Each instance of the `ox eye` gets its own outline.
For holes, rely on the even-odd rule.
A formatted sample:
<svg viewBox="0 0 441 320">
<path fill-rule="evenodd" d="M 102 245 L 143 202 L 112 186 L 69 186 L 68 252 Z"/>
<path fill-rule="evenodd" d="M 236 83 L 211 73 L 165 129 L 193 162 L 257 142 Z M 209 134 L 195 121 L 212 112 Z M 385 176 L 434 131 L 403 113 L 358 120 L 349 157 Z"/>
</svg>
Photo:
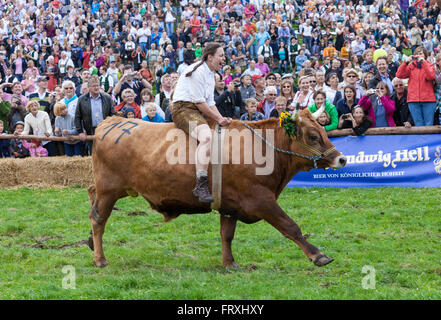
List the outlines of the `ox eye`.
<svg viewBox="0 0 441 320">
<path fill-rule="evenodd" d="M 311 135 L 310 138 L 310 140 L 316 142 L 314 141 L 318 141 L 318 136 L 314 135 Z"/>
</svg>

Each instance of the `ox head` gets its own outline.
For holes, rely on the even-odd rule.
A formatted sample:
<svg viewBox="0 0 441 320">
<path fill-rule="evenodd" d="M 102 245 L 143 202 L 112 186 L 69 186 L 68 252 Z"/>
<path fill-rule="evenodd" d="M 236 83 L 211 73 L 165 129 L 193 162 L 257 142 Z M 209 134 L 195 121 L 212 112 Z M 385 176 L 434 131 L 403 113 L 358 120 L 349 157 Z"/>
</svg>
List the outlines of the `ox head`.
<svg viewBox="0 0 441 320">
<path fill-rule="evenodd" d="M 317 121 L 320 116 L 325 110 L 325 104 L 323 104 L 316 112 L 312 113 L 307 109 L 300 111 L 297 107 L 292 118 L 296 123 L 297 127 L 297 152 L 309 156 L 313 156 L 317 158 L 316 162 L 317 168 L 327 168 L 329 167 L 335 169 L 343 168 L 347 161 L 346 157 L 339 152 L 330 141 L 325 130 Z M 313 163 L 311 167 L 315 167 Z"/>
</svg>

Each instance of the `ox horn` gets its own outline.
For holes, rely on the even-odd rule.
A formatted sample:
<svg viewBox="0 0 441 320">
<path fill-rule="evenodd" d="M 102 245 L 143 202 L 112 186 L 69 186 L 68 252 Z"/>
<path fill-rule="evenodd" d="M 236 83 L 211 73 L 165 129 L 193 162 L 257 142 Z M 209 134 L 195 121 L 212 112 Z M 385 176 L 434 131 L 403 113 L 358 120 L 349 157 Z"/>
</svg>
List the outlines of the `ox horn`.
<svg viewBox="0 0 441 320">
<path fill-rule="evenodd" d="M 325 103 L 323 103 L 321 107 L 316 111 L 312 114 L 313 118 L 317 120 L 324 111 L 325 109 Z"/>
<path fill-rule="evenodd" d="M 300 108 L 298 104 L 295 108 L 295 109 L 292 115 L 292 119 L 295 121 L 299 120 L 300 121 L 301 121 L 300 114 Z"/>
</svg>

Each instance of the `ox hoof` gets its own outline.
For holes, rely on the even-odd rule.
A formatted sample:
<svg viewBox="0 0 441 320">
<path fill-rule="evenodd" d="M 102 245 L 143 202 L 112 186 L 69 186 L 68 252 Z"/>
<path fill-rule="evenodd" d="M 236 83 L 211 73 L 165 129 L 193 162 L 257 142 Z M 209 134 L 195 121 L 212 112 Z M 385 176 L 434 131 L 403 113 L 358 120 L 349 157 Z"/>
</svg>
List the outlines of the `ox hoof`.
<svg viewBox="0 0 441 320">
<path fill-rule="evenodd" d="M 332 262 L 333 260 L 333 259 L 323 254 L 321 254 L 317 256 L 313 263 L 317 266 L 321 267 L 322 266 L 326 265 Z"/>
<path fill-rule="evenodd" d="M 95 261 L 94 259 L 94 265 L 99 268 L 103 268 L 107 266 L 108 264 L 108 262 L 104 259 L 103 259 L 99 261 Z"/>
<path fill-rule="evenodd" d="M 235 269 L 240 268 L 240 265 L 233 261 L 233 262 L 229 264 L 225 264 L 223 265 L 227 268 L 233 268 Z"/>
</svg>

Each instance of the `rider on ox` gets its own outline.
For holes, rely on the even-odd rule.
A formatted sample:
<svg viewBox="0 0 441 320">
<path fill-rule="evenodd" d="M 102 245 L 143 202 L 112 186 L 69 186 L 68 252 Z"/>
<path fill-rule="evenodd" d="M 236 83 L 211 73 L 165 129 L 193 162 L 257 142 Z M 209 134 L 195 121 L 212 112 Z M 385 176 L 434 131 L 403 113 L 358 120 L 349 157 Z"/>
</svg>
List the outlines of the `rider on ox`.
<svg viewBox="0 0 441 320">
<path fill-rule="evenodd" d="M 215 72 L 221 69 L 225 61 L 225 54 L 221 43 L 209 43 L 204 50 L 201 61 L 189 66 L 186 71 L 180 77 L 174 90 L 173 97 L 172 117 L 174 122 L 177 127 L 193 137 L 199 142 L 195 155 L 196 175 L 196 186 L 192 192 L 202 202 L 213 202 L 213 198 L 208 189 L 208 167 L 210 158 L 212 134 L 209 126 L 205 118 L 214 119 L 219 125 L 224 126 L 229 124 L 230 120 L 222 116 L 215 105 L 214 96 L 215 76 Z M 191 127 L 193 123 L 194 129 Z"/>
</svg>

